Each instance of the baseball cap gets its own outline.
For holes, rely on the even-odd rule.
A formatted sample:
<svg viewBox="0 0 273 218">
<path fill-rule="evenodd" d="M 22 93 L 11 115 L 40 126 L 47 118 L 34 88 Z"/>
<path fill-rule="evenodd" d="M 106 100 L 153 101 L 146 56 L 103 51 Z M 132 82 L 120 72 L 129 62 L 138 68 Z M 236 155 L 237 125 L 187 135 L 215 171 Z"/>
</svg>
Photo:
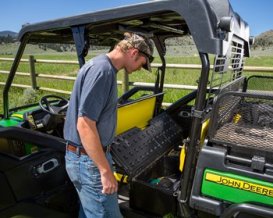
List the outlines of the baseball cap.
<svg viewBox="0 0 273 218">
<path fill-rule="evenodd" d="M 151 72 L 151 62 L 153 61 L 154 57 L 152 56 L 153 54 L 153 45 L 152 40 L 143 35 L 136 33 L 132 33 L 129 35 L 125 35 L 124 41 L 125 40 L 129 43 L 135 48 L 139 50 L 139 52 L 143 54 L 146 59 L 146 63 L 147 64 L 143 65 L 143 68 Z"/>
</svg>

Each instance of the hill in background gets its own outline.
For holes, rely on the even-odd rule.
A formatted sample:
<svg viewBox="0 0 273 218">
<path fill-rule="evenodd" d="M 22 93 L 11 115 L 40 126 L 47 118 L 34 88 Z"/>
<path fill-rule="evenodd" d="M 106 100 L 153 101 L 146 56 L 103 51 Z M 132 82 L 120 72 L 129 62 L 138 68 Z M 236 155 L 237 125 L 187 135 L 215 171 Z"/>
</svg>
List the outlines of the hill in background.
<svg viewBox="0 0 273 218">
<path fill-rule="evenodd" d="M 262 33 L 255 38 L 254 44 L 252 47 L 252 56 L 273 56 L 273 30 L 270 30 L 263 33 Z"/>
<path fill-rule="evenodd" d="M 16 38 L 18 34 L 18 33 L 11 31 L 0 31 L 0 37 L 4 37 L 11 36 L 12 38 Z"/>
<path fill-rule="evenodd" d="M 273 30 L 268 30 L 270 31 L 267 31 L 261 34 L 256 37 L 255 42 L 253 47 L 255 48 L 260 47 L 266 48 L 267 47 L 273 46 Z"/>
</svg>

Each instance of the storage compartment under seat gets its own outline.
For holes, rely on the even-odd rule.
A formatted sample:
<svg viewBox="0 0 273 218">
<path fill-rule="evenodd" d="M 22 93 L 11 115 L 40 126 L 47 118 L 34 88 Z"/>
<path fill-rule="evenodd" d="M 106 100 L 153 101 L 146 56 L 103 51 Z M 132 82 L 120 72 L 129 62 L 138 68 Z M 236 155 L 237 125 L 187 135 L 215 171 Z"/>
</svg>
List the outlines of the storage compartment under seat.
<svg viewBox="0 0 273 218">
<path fill-rule="evenodd" d="M 171 213 L 175 214 L 177 210 L 177 197 L 174 193 L 177 191 L 180 184 L 180 171 L 178 170 L 179 166 L 179 161 L 178 157 L 164 156 L 150 167 L 151 168 L 147 169 L 137 177 L 133 178 L 130 189 L 130 205 L 132 208 L 139 209 L 158 215 L 162 216 Z"/>
<path fill-rule="evenodd" d="M 179 185 L 179 170 L 178 151 L 176 157 L 170 157 L 166 156 L 167 153 L 182 143 L 183 131 L 181 127 L 175 123 L 167 113 L 162 113 L 150 121 L 150 125 L 146 129 L 142 130 L 134 128 L 116 137 L 112 145 L 111 152 L 115 163 L 120 168 L 128 175 L 130 187 L 129 193 L 130 197 L 130 208 L 139 209 L 158 215 L 164 215 L 167 213 L 175 211 L 176 203 L 176 197 L 173 196 L 175 186 Z M 149 199 L 147 202 L 148 196 L 149 194 Z"/>
</svg>

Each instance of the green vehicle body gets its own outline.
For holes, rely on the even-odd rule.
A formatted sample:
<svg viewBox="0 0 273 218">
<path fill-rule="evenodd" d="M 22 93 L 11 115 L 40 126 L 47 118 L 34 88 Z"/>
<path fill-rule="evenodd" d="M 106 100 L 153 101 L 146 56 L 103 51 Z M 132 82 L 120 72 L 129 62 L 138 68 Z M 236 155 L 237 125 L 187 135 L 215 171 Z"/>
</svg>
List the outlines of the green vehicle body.
<svg viewBox="0 0 273 218">
<path fill-rule="evenodd" d="M 249 202 L 262 203 L 268 205 L 273 205 L 273 200 L 272 202 L 273 194 L 273 184 L 268 182 L 261 181 L 256 179 L 246 177 L 230 173 L 221 172 L 214 170 L 206 169 L 204 174 L 201 191 L 203 195 L 208 196 L 227 201 L 234 203 L 240 203 Z"/>
</svg>

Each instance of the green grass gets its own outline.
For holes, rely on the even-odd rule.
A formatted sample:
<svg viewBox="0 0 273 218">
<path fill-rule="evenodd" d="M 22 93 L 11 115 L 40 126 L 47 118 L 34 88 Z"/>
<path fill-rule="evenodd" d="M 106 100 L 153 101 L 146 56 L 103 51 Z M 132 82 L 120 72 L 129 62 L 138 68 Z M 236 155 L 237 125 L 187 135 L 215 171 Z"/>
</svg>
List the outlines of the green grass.
<svg viewBox="0 0 273 218">
<path fill-rule="evenodd" d="M 165 84 L 197 85 L 197 81 L 199 78 L 200 70 L 170 69 L 166 69 Z M 36 63 L 35 68 L 37 73 L 70 76 L 76 76 L 78 71 L 78 65 L 58 64 L 44 64 Z M 45 79 L 37 77 L 37 86 L 46 87 L 68 91 L 71 91 L 73 86 L 74 81 L 65 81 L 50 79 Z M 28 102 L 30 97 L 21 89 L 12 87 L 9 93 L 10 104 L 10 108 L 13 107 L 20 106 Z M 142 70 L 134 73 L 129 76 L 129 80 L 133 82 L 145 82 L 154 83 L 156 79 L 156 69 L 153 69 L 152 74 Z M 69 53 L 51 53 L 49 52 L 44 55 L 38 53 L 34 55 L 36 59 L 59 60 L 77 60 L 75 54 Z M 246 59 L 245 66 L 273 66 L 272 57 L 268 56 L 263 57 L 255 57 Z M 176 64 L 180 63 L 187 64 L 200 64 L 199 57 L 187 57 L 167 56 L 167 63 L 171 63 Z M 191 91 L 183 90 L 165 89 L 164 102 L 173 102 Z M 31 86 L 31 80 L 30 76 L 24 77 L 16 75 L 13 82 L 17 84 L 23 84 Z M 28 63 L 20 63 L 17 72 L 29 72 L 30 68 Z M 6 62 L 0 61 L 0 70 L 4 70 L 9 71 L 13 62 Z M 37 91 L 36 96 L 33 100 L 36 101 L 43 95 L 48 94 L 52 94 L 44 91 Z M 5 82 L 7 78 L 7 75 L 0 74 L 0 82 Z M 0 101 L 0 113 L 3 113 L 3 100 L 1 96 Z M 123 72 L 118 72 L 118 80 L 122 80 Z M 156 57 L 154 63 L 160 63 L 160 59 Z M 11 55 L 0 55 L 0 57 L 11 57 Z M 248 76 L 254 73 L 246 72 L 247 77 Z M 119 95 L 123 94 L 119 86 Z M 28 59 L 28 54 L 22 57 Z M 3 86 L 0 86 L 0 90 L 3 90 Z M 70 97 L 65 94 L 61 96 Z M 87 60 L 92 56 L 88 55 Z M 268 73 L 263 73 L 263 75 L 268 75 Z M 212 59 L 210 64 L 213 64 Z"/>
<path fill-rule="evenodd" d="M 258 56 L 251 57 L 246 59 L 245 64 L 247 66 L 260 66 L 269 67 L 273 67 L 273 52 L 271 56 L 260 56 L 256 57 Z"/>
</svg>

